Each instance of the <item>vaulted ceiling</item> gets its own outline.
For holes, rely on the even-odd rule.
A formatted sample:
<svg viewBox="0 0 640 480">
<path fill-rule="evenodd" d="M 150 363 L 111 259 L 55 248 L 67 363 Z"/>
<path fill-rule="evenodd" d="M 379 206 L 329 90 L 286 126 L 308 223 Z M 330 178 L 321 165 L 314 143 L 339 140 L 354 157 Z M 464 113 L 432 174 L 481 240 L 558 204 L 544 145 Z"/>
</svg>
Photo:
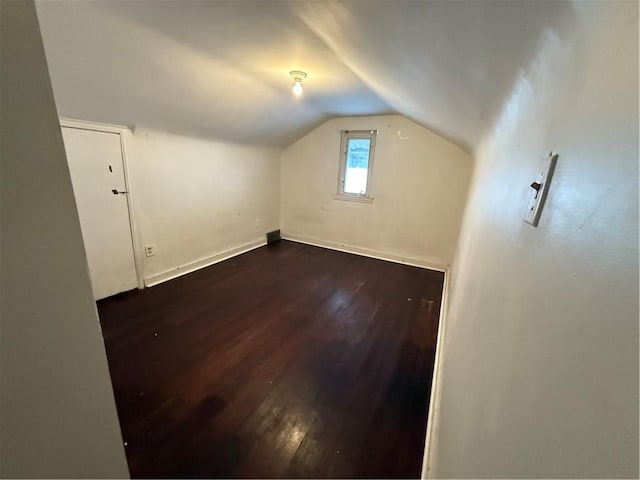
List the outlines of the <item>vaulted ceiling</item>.
<svg viewBox="0 0 640 480">
<path fill-rule="evenodd" d="M 39 0 L 37 9 L 59 114 L 63 116 L 101 122 L 160 129 L 164 131 L 248 144 L 284 147 L 329 117 L 400 113 L 471 151 L 477 145 L 494 119 L 522 69 L 531 61 L 544 34 L 559 28 L 560 20 L 573 12 L 570 2 L 410 1 L 291 2 L 279 1 L 74 1 Z M 290 70 L 307 71 L 304 96 L 296 99 L 291 92 Z"/>
</svg>

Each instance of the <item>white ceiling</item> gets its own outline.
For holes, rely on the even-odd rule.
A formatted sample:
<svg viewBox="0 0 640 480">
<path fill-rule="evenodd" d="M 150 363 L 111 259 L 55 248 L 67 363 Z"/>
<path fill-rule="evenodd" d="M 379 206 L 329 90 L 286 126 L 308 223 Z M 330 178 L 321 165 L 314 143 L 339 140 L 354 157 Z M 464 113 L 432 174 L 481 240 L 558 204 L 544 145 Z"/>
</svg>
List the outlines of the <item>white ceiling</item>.
<svg viewBox="0 0 640 480">
<path fill-rule="evenodd" d="M 478 145 L 522 69 L 532 60 L 544 31 L 559 28 L 560 20 L 573 12 L 571 3 L 534 1 L 512 2 L 469 2 L 371 1 L 332 2 L 236 1 L 75 1 L 38 0 L 37 8 L 59 113 L 63 116 L 102 122 L 154 128 L 177 133 L 249 144 L 285 147 L 329 117 L 401 113 L 469 150 Z M 303 98 L 294 98 L 290 86 L 289 70 L 308 71 Z"/>
</svg>

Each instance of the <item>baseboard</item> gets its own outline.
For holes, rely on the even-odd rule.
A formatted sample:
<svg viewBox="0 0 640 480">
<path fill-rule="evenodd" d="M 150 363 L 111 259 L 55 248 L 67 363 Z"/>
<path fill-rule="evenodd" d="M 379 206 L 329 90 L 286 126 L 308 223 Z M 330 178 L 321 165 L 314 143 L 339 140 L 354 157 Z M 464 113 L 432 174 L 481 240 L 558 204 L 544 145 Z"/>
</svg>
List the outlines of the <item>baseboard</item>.
<svg viewBox="0 0 640 480">
<path fill-rule="evenodd" d="M 441 303 L 436 346 L 436 353 L 435 357 L 427 422 L 425 446 L 421 476 L 422 479 L 431 479 L 436 478 L 436 463 L 437 437 L 440 415 L 440 408 L 443 366 L 443 356 L 442 352 L 444 339 L 446 333 L 447 303 L 449 287 L 449 274 L 448 270 L 445 274 Z"/>
<path fill-rule="evenodd" d="M 144 282 L 146 287 L 150 287 L 209 266 L 260 247 L 266 245 L 266 239 L 259 239 L 218 253 L 168 270 L 163 272 L 145 277 Z"/>
<path fill-rule="evenodd" d="M 330 249 L 393 262 L 442 272 L 446 272 L 448 266 L 443 264 L 436 263 L 423 259 L 408 257 L 391 253 L 335 242 L 327 241 L 299 235 L 286 233 L 282 233 L 281 237 L 283 239 Z"/>
</svg>

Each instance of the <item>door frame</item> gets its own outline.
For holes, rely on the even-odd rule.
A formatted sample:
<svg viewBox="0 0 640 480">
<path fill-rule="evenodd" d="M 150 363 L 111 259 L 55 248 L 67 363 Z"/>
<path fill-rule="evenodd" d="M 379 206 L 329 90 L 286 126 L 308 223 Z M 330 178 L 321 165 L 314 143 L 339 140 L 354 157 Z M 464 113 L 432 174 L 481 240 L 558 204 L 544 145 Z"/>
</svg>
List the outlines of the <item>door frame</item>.
<svg viewBox="0 0 640 480">
<path fill-rule="evenodd" d="M 75 119 L 60 117 L 59 122 L 61 127 L 109 133 L 113 133 L 119 135 L 123 167 L 124 179 L 126 193 L 129 222 L 132 244 L 133 255 L 138 289 L 144 289 L 144 279 L 142 269 L 142 249 L 137 227 L 133 194 L 128 165 L 128 153 L 127 144 L 133 131 L 129 127 L 117 125 L 104 124 Z"/>
</svg>

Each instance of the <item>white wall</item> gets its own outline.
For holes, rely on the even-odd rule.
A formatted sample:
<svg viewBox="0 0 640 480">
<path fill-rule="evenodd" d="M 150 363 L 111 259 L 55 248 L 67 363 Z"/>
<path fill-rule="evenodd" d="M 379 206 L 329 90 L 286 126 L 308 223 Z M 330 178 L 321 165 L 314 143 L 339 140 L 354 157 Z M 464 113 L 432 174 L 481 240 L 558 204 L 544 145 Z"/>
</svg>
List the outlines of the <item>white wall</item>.
<svg viewBox="0 0 640 480">
<path fill-rule="evenodd" d="M 48 478 L 69 477 L 129 477 L 98 318 L 93 300 L 77 212 L 33 2 L 1 2 L 0 25 L 2 49 L 1 90 L 1 226 L 2 232 L 1 255 L 0 416 L 0 477 L 5 478 L 36 477 Z"/>
<path fill-rule="evenodd" d="M 136 129 L 131 139 L 129 165 L 141 245 L 153 244 L 157 247 L 155 257 L 143 257 L 145 278 L 151 282 L 164 279 L 178 272 L 216 259 L 216 255 L 264 243 L 266 232 L 280 228 L 280 152 L 272 149 L 234 145 L 169 134 L 152 130 Z"/>
<path fill-rule="evenodd" d="M 453 256 L 472 166 L 471 157 L 458 147 L 402 116 L 401 115 L 336 118 L 325 123 L 303 137 L 284 151 L 282 158 L 282 232 L 292 237 L 335 246 L 346 245 L 347 249 L 383 254 L 391 258 L 402 258 L 419 263 L 444 268 L 449 264 Z M 337 192 L 341 130 L 367 130 L 378 129 L 371 185 L 373 203 L 369 204 L 335 200 L 331 197 Z"/>
<path fill-rule="evenodd" d="M 559 33 L 547 32 L 535 61 L 523 72 L 494 129 L 477 154 L 477 165 L 456 257 L 445 341 L 441 409 L 432 478 L 461 477 L 559 477 L 638 478 L 638 13 L 636 2 L 576 2 L 574 17 Z M 539 159 L 551 150 L 559 153 L 559 161 L 538 229 L 522 223 L 527 199 Z"/>
</svg>

